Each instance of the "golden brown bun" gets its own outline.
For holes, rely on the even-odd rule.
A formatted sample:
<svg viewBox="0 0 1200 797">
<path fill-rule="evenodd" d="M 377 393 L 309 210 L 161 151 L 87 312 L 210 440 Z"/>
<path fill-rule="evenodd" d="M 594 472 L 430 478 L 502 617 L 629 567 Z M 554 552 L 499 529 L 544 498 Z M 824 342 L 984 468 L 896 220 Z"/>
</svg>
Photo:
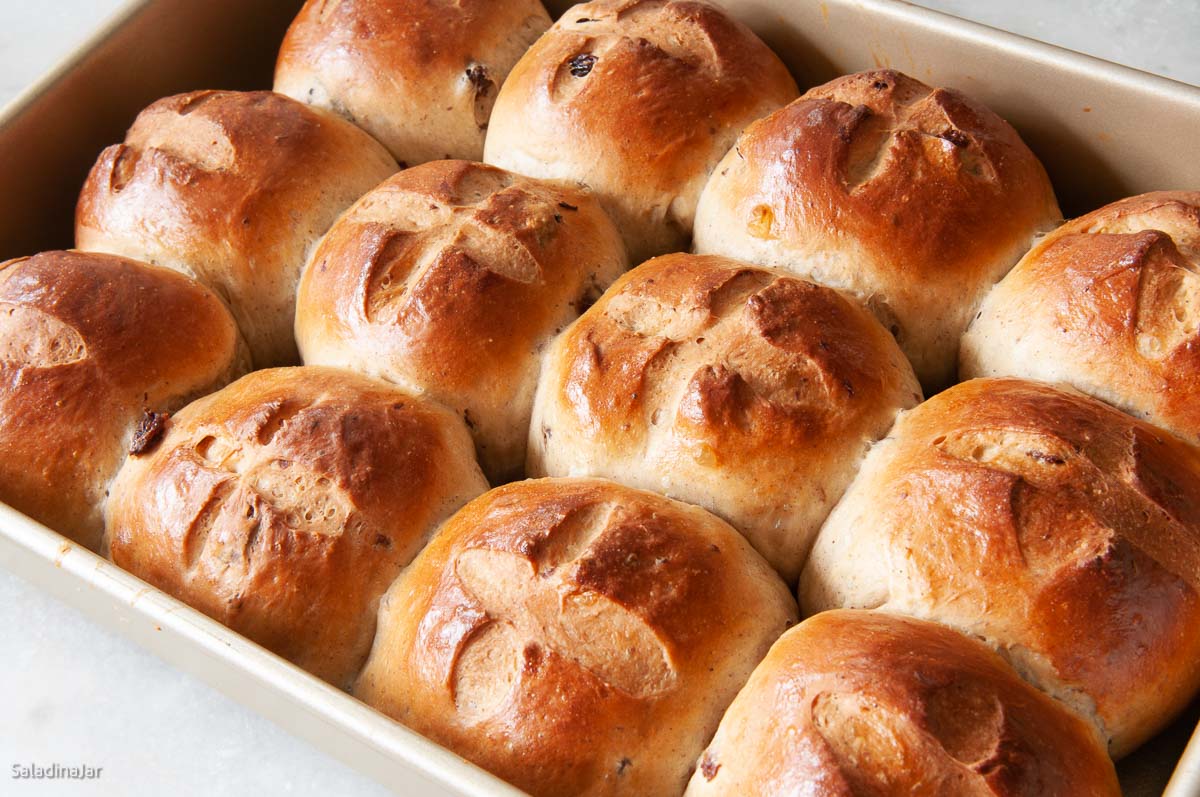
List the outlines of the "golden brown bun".
<svg viewBox="0 0 1200 797">
<path fill-rule="evenodd" d="M 109 486 L 142 425 L 142 438 L 152 434 L 160 413 L 167 413 L 245 373 L 249 358 L 232 317 L 219 299 L 203 286 L 172 271 L 109 255 L 54 251 L 0 264 L 0 500 L 93 550 L 99 548 L 103 527 L 102 508 Z"/>
<path fill-rule="evenodd" d="M 963 376 L 1014 376 L 1068 384 L 1196 443 L 1200 438 L 1200 192 L 1156 192 L 1119 201 L 1066 224 L 1040 242 L 988 296 L 962 342 L 959 367 Z"/>
<path fill-rule="evenodd" d="M 106 514 L 108 548 L 113 562 L 309 671 L 343 688 L 348 687 L 368 652 L 374 632 L 376 605 L 389 584 L 424 544 L 438 523 L 487 487 L 475 461 L 466 428 L 452 413 L 389 385 L 344 371 L 320 367 L 258 370 L 217 393 L 195 402 L 171 418 L 162 439 L 143 455 L 130 457 L 114 483 Z"/>
<path fill-rule="evenodd" d="M 92 169 L 79 199 L 76 217 L 77 247 L 135 257 L 194 276 L 228 302 L 251 349 L 256 367 L 295 363 L 298 357 L 292 331 L 296 284 L 311 246 L 355 199 L 394 172 L 397 166 L 384 148 L 358 128 L 328 113 L 276 94 L 202 91 L 159 100 L 140 113 L 123 143 L 106 148 Z"/>
<path fill-rule="evenodd" d="M 596 201 L 583 192 L 556 187 L 481 164 L 442 160 L 401 172 L 365 196 L 342 217 L 316 249 L 300 283 L 295 334 L 305 363 L 341 366 L 380 377 L 435 398 L 461 414 L 471 429 L 484 471 L 495 484 L 521 477 L 540 354 L 552 336 L 573 320 L 628 266 L 620 235 Z"/>
<path fill-rule="evenodd" d="M 623 233 L 633 262 L 687 247 L 700 191 L 712 170 L 746 125 L 794 99 L 799 91 L 781 61 L 747 28 L 710 4 L 685 0 L 596 0 L 570 8 L 514 67 L 496 102 L 485 146 L 485 161 L 516 172 L 591 187 Z"/>
<path fill-rule="evenodd" d="M 794 584 L 820 524 L 853 477 L 870 443 L 887 432 L 899 411 L 920 402 L 920 388 L 907 361 L 887 331 L 865 311 L 832 290 L 781 273 L 721 257 L 677 254 L 654 259 L 623 276 L 586 314 L 552 343 L 542 372 L 530 434 L 530 475 L 601 476 L 705 507 L 736 527 L 789 583 Z"/>
<path fill-rule="evenodd" d="M 686 794 L 692 797 L 804 794 L 809 797 L 1061 797 L 1121 795 L 1114 769 L 1092 727 L 1053 700 L 1022 681 L 1012 669 L 982 644 L 935 624 L 873 612 L 832 611 L 808 619 L 777 641 L 727 712 L 716 735 L 698 763 Z"/>
<path fill-rule="evenodd" d="M 959 339 L 987 290 L 1027 251 L 1035 235 L 1051 228 L 1061 217 L 1044 168 L 1008 124 L 985 107 L 957 91 L 931 87 L 895 71 L 880 70 L 842 77 L 812 90 L 787 107 L 751 126 L 719 165 L 700 200 L 695 229 L 695 250 L 786 268 L 814 281 L 850 292 L 866 304 L 896 336 L 928 393 L 952 383 Z"/>
<path fill-rule="evenodd" d="M 496 489 L 457 512 L 390 589 L 381 605 L 378 635 L 354 694 L 375 707 L 534 795 L 650 795 L 682 793 L 691 767 L 733 697 L 772 642 L 795 620 L 795 605 L 781 580 L 732 528 L 701 509 L 601 480 L 552 479 L 520 482 Z"/>
<path fill-rule="evenodd" d="M 359 125 L 385 145 L 396 158 L 409 166 L 446 157 L 480 160 L 492 105 L 507 74 L 532 43 L 550 26 L 551 20 L 539 0 L 372 0 L 308 0 L 287 32 L 279 55 L 275 76 L 275 90 L 292 98 L 330 110 Z"/>
<path fill-rule="evenodd" d="M 1168 722 L 1200 687 L 1200 461 L 1200 451 L 1089 397 L 1021 380 L 973 380 L 950 389 L 902 416 L 887 438 L 874 446 L 859 474 L 822 529 L 800 581 L 800 600 L 806 614 L 837 607 L 877 608 L 941 622 L 990 642 L 1028 679 L 1096 723 L 1117 758 L 1135 747 Z"/>
</svg>

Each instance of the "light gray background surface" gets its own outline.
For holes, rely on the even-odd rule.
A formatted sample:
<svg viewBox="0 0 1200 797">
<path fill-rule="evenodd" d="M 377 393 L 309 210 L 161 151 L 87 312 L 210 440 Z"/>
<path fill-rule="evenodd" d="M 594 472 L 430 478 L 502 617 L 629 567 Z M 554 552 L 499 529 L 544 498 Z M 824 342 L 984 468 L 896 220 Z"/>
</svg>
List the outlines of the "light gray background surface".
<svg viewBox="0 0 1200 797">
<path fill-rule="evenodd" d="M 202 795 L 209 797 L 252 795 L 386 795 L 385 790 L 113 633 L 103 629 L 7 572 L 0 571 L 0 795 Z M 1200 85 L 1200 0 L 925 0 L 919 4 L 1136 67 Z M 0 0 L 0 106 L 9 100 L 83 40 L 120 4 L 118 0 Z M 88 763 L 105 768 L 101 779 L 87 783 L 12 781 L 13 764 Z"/>
</svg>

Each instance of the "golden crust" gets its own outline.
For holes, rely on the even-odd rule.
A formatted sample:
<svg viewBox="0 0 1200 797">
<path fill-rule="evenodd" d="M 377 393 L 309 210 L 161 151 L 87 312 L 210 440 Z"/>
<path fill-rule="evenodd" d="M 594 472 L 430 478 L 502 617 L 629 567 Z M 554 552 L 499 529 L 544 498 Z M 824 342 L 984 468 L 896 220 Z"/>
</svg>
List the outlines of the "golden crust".
<svg viewBox="0 0 1200 797">
<path fill-rule="evenodd" d="M 219 298 L 199 284 L 174 272 L 115 256 L 56 250 L 0 264 L 0 500 L 91 549 L 100 547 L 104 498 L 146 411 L 169 412 L 223 384 L 248 369 L 248 356 L 233 320 Z"/>
<path fill-rule="evenodd" d="M 987 289 L 1025 253 L 1036 234 L 1052 227 L 1061 217 L 1044 168 L 1011 127 L 991 111 L 957 91 L 929 86 L 890 69 L 845 76 L 809 91 L 797 101 L 749 127 L 717 168 L 701 199 L 695 231 L 696 250 L 782 267 L 858 296 L 894 332 L 928 392 L 953 382 L 958 341 Z"/>
<path fill-rule="evenodd" d="M 395 171 L 395 163 L 381 145 L 359 129 L 333 115 L 270 92 L 228 92 L 202 91 L 161 99 L 140 113 L 123 143 L 106 148 L 93 167 L 81 192 L 76 213 L 76 243 L 79 248 L 134 257 L 195 276 L 228 302 L 249 345 L 257 368 L 298 362 L 292 330 L 296 284 L 310 248 L 349 204 Z"/>
<path fill-rule="evenodd" d="M 1022 681 L 1012 669 L 982 644 L 935 624 L 872 612 L 836 611 L 815 615 L 777 641 L 727 712 L 716 735 L 701 759 L 687 791 L 688 796 L 805 794 L 814 797 L 849 797 L 853 795 L 920 795 L 924 797 L 1051 797 L 1121 795 L 1113 767 L 1091 727 L 1053 700 Z"/>
<path fill-rule="evenodd" d="M 1164 725 L 1200 687 L 1200 636 L 1193 632 L 1200 619 L 1200 451 L 1091 398 L 1032 382 L 1000 379 L 966 381 L 902 416 L 893 431 L 868 456 L 862 470 L 822 529 L 801 579 L 800 600 L 807 613 L 835 607 L 876 608 L 936 620 L 983 638 L 1002 652 L 1031 681 L 1097 723 L 1116 757 L 1130 751 Z"/>
<path fill-rule="evenodd" d="M 295 332 L 305 363 L 341 366 L 372 374 L 433 397 L 463 415 L 471 429 L 484 470 L 494 483 L 521 477 L 540 353 L 551 337 L 578 316 L 628 265 L 619 234 L 596 201 L 583 192 L 556 187 L 481 164 L 441 160 L 401 172 L 362 198 L 338 221 L 314 252 L 300 284 Z"/>
<path fill-rule="evenodd" d="M 445 517 L 488 487 L 475 462 L 466 429 L 450 412 L 384 383 L 335 369 L 293 368 L 256 371 L 221 391 L 189 405 L 169 420 L 163 438 L 144 455 L 130 457 L 115 481 L 107 511 L 107 547 L 113 562 L 313 673 L 344 688 L 352 681 L 370 648 L 378 599 Z"/>
<path fill-rule="evenodd" d="M 820 524 L 854 474 L 869 443 L 887 432 L 899 411 L 920 402 L 920 389 L 909 365 L 889 334 L 865 311 L 832 290 L 781 273 L 722 257 L 675 254 L 654 259 L 623 276 L 597 303 L 553 343 L 543 369 L 530 434 L 530 475 L 601 476 L 702 506 L 731 522 L 790 583 L 794 583 Z"/>
<path fill-rule="evenodd" d="M 533 42 L 550 26 L 551 20 L 539 0 L 402 0 L 307 0 L 290 27 L 279 52 L 275 76 L 275 91 L 335 112 L 374 135 L 402 164 L 413 165 L 441 158 L 481 159 L 491 108 L 508 72 Z"/>
<path fill-rule="evenodd" d="M 378 636 L 354 694 L 378 709 L 533 794 L 628 795 L 680 793 L 695 760 L 729 702 L 774 639 L 795 619 L 795 605 L 782 582 L 733 529 L 703 510 L 601 480 L 544 480 L 520 482 L 493 490 L 456 514 L 390 589 L 381 606 Z"/>
<path fill-rule="evenodd" d="M 1014 376 L 1069 384 L 1194 442 L 1200 439 L 1200 192 L 1154 192 L 1121 200 L 1066 224 L 1042 240 L 988 296 L 962 342 L 960 370 L 964 376 Z"/>
<path fill-rule="evenodd" d="M 600 0 L 573 6 L 516 64 L 497 99 L 485 148 L 485 161 L 530 176 L 585 184 L 593 190 L 622 231 L 634 262 L 688 246 L 696 203 L 708 175 L 746 125 L 797 97 L 798 89 L 782 63 L 750 30 L 712 5 L 688 0 Z"/>
</svg>

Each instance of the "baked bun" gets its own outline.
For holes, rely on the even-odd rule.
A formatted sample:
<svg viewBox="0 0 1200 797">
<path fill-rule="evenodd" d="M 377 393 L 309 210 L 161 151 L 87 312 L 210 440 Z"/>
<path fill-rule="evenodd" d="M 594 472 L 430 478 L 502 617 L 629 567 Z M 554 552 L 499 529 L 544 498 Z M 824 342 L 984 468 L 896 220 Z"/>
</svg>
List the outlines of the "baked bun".
<svg viewBox="0 0 1200 797">
<path fill-rule="evenodd" d="M 80 196 L 76 216 L 76 242 L 79 248 L 135 257 L 194 276 L 227 300 L 251 349 L 256 368 L 299 361 L 292 332 L 296 284 L 310 248 L 349 204 L 395 171 L 395 162 L 380 145 L 359 129 L 333 115 L 276 94 L 203 91 L 161 99 L 139 114 L 124 143 L 107 148 L 93 167 Z"/>
<path fill-rule="evenodd" d="M 1051 228 L 1061 218 L 1053 191 L 1042 165 L 1006 122 L 982 105 L 953 90 L 933 88 L 895 71 L 878 70 L 843 77 L 809 91 L 799 100 L 748 128 L 717 168 L 700 199 L 695 228 L 695 250 L 786 268 L 818 282 L 850 292 L 864 302 L 896 336 L 928 393 L 953 382 L 959 340 L 985 292 L 1026 252 L 1035 236 Z"/>
<path fill-rule="evenodd" d="M 534 41 L 550 26 L 551 20 L 539 0 L 460 0 L 454 4 L 438 0 L 307 0 L 283 40 L 275 72 L 275 90 L 290 97 L 330 110 L 361 126 L 388 148 L 394 157 L 410 166 L 444 157 L 480 160 L 492 105 L 508 72 Z"/>
<path fill-rule="evenodd" d="M 873 448 L 859 474 L 822 529 L 800 580 L 801 604 L 807 614 L 837 607 L 873 608 L 935 620 L 987 641 L 1037 686 L 1095 722 L 1116 758 L 1151 736 L 1185 706 L 1200 684 L 1200 451 L 1091 398 L 1020 380 L 974 380 L 949 389 L 901 417 L 893 431 Z"/>
<path fill-rule="evenodd" d="M 363 197 L 335 225 L 315 251 L 300 284 L 295 332 L 304 363 L 342 366 L 375 375 L 433 397 L 462 414 L 471 429 L 484 470 L 494 483 L 521 478 L 540 353 L 552 335 L 576 318 L 627 266 L 620 235 L 596 201 L 584 193 L 535 181 L 482 164 L 459 161 L 438 161 L 403 171 Z"/>
<path fill-rule="evenodd" d="M 959 371 L 966 377 L 1007 375 L 1065 383 L 1178 434 L 1193 443 L 1200 442 L 1200 198 L 1200 192 L 1157 192 L 1119 201 L 1073 221 L 1043 239 L 986 298 L 977 317 L 962 340 Z"/>
<path fill-rule="evenodd" d="M 749 29 L 712 5 L 684 0 L 599 0 L 571 7 L 514 67 L 496 102 L 485 146 L 485 161 L 522 174 L 591 187 L 623 233 L 633 262 L 688 247 L 699 193 L 712 170 L 746 125 L 797 97 L 798 89 L 782 62 Z"/>
<path fill-rule="evenodd" d="M 379 629 L 371 655 L 353 691 L 369 704 L 534 795 L 644 795 L 681 793 L 695 761 L 730 701 L 772 643 L 795 619 L 795 605 L 784 584 L 733 529 L 704 510 L 601 480 L 535 480 L 501 487 L 472 502 L 450 519 L 389 590 L 380 608 Z"/>
<path fill-rule="evenodd" d="M 118 565 L 320 677 L 345 688 L 357 673 L 372 643 L 377 602 L 390 583 L 427 540 L 438 523 L 487 487 L 473 456 L 470 439 L 460 420 L 444 409 L 384 383 L 335 369 L 293 368 L 256 371 L 219 392 L 191 404 L 170 419 L 161 440 L 141 455 L 130 457 L 114 483 L 106 514 L 108 551 Z"/>
<path fill-rule="evenodd" d="M 775 271 L 720 257 L 674 254 L 652 260 L 625 275 L 586 313 L 551 345 L 542 374 L 530 434 L 530 475 L 601 476 L 699 505 L 729 521 L 793 585 L 822 521 L 854 475 L 870 443 L 887 432 L 899 411 L 920 402 L 920 390 L 911 368 L 887 331 L 867 312 L 830 289 Z"/>
<path fill-rule="evenodd" d="M 233 379 L 248 368 L 248 355 L 229 311 L 215 295 L 196 282 L 174 272 L 119 257 L 56 250 L 0 264 L 0 500 L 92 550 L 99 548 L 103 529 L 102 507 L 110 484 L 127 452 L 152 440 L 165 414 Z"/>
<path fill-rule="evenodd" d="M 932 623 L 872 612 L 836 611 L 817 615 L 781 636 L 723 718 L 718 732 L 700 760 L 687 791 L 689 797 L 803 794 L 812 797 L 843 797 L 847 795 L 953 797 L 993 795 L 997 797 L 1120 797 L 1113 765 L 1091 727 L 1060 704 L 1022 681 L 1008 665 L 979 642 Z"/>
</svg>

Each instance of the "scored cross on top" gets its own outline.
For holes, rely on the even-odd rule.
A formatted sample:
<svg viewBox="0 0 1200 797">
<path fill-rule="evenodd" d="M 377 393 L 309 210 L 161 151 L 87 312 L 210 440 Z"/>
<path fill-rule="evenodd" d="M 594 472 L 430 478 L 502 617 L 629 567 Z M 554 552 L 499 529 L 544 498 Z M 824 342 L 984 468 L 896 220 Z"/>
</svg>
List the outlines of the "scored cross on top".
<svg viewBox="0 0 1200 797">
<path fill-rule="evenodd" d="M 791 290 L 809 291 L 809 285 L 764 271 L 750 270 L 730 275 L 722 285 L 698 298 L 674 303 L 628 292 L 615 295 L 603 308 L 608 319 L 625 333 L 641 339 L 653 350 L 647 365 L 645 406 L 652 408 L 652 425 L 664 408 L 687 404 L 697 388 L 724 385 L 735 390 L 746 388 L 763 402 L 786 409 L 816 409 L 854 389 L 832 375 L 807 349 L 821 343 L 776 327 L 763 307 L 775 301 L 792 304 Z"/>
<path fill-rule="evenodd" d="M 664 643 L 644 619 L 612 599 L 577 582 L 577 569 L 592 557 L 594 545 L 621 522 L 622 513 L 614 504 L 602 503 L 576 509 L 565 516 L 529 557 L 486 548 L 468 548 L 454 559 L 454 572 L 465 595 L 487 614 L 485 624 L 473 632 L 455 660 L 453 676 L 455 706 L 465 718 L 484 719 L 500 709 L 523 668 L 523 658 L 549 652 L 584 669 L 609 686 L 637 698 L 649 698 L 670 688 L 676 677 Z M 497 673 L 498 662 L 508 662 L 502 673 Z"/>
<path fill-rule="evenodd" d="M 910 94 L 890 85 L 886 80 L 879 80 L 872 86 L 877 91 L 891 93 L 887 112 L 880 112 L 864 104 L 854 106 L 845 124 L 849 145 L 845 169 L 847 186 L 852 193 L 859 190 L 885 172 L 897 151 L 907 147 L 925 147 L 932 142 L 942 153 L 953 155 L 967 174 L 989 182 L 998 181 L 997 171 L 990 157 L 972 134 L 962 129 L 953 118 L 955 99 L 943 89 L 923 89 L 923 93 Z M 841 100 L 835 93 L 830 99 Z"/>
<path fill-rule="evenodd" d="M 365 317 L 372 322 L 386 310 L 393 310 L 410 285 L 416 284 L 431 267 L 447 258 L 466 258 L 476 266 L 507 279 L 530 285 L 543 277 L 539 248 L 557 234 L 557 226 L 564 223 L 564 211 L 556 202 L 513 184 L 510 176 L 498 173 L 475 173 L 458 187 L 450 201 L 441 201 L 422 192 L 398 188 L 380 189 L 348 216 L 348 221 L 371 228 L 377 239 L 370 244 L 372 261 L 364 298 Z M 524 224 L 515 233 L 504 224 L 520 218 Z"/>
</svg>

